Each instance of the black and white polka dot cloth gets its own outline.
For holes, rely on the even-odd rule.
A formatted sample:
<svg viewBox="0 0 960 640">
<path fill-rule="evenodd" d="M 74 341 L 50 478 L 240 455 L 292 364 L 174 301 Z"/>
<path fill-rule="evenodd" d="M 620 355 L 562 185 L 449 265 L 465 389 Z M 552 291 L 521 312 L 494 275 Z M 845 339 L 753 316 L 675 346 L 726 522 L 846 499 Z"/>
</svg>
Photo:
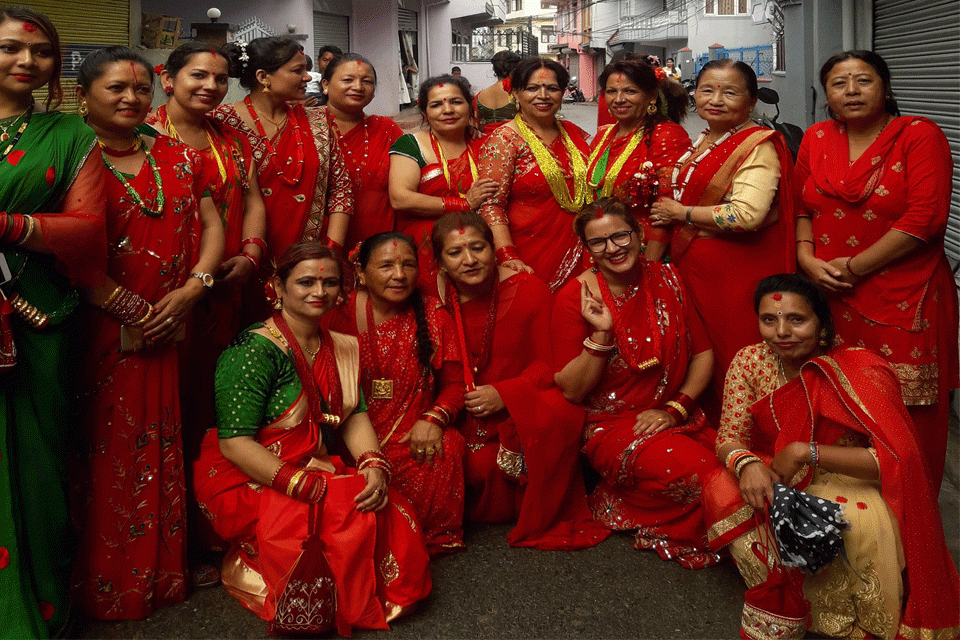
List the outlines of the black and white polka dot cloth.
<svg viewBox="0 0 960 640">
<path fill-rule="evenodd" d="M 843 541 L 840 530 L 849 526 L 842 505 L 775 483 L 773 504 L 770 511 L 770 518 L 783 564 L 787 566 L 800 567 L 812 574 L 831 561 L 843 548 Z"/>
</svg>

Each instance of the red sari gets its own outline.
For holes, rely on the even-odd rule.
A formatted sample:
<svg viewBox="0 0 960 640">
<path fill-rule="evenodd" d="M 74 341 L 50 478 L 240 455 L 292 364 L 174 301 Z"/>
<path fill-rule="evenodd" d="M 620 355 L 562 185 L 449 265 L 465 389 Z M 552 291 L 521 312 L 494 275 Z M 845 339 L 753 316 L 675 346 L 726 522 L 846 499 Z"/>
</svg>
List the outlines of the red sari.
<svg viewBox="0 0 960 640">
<path fill-rule="evenodd" d="M 580 274 L 584 270 L 582 245 L 573 230 L 572 215 L 559 206 L 531 150 L 519 132 L 508 126 L 500 126 L 485 140 L 479 156 L 479 176 L 496 180 L 499 185 L 498 191 L 486 201 L 479 211 L 489 225 L 508 225 L 512 239 L 524 263 L 531 267 L 536 275 L 554 292 L 570 279 Z M 572 161 L 560 135 L 547 148 L 560 165 L 568 189 L 573 189 Z M 568 121 L 558 121 L 585 159 L 589 152 L 586 133 Z"/>
<path fill-rule="evenodd" d="M 121 351 L 121 324 L 101 310 L 91 310 L 86 379 L 90 385 L 82 431 L 86 436 L 86 469 L 80 492 L 83 531 L 75 571 L 74 599 L 87 615 L 100 619 L 141 619 L 151 614 L 156 608 L 181 602 L 186 597 L 185 482 L 182 456 L 177 347 L 171 343 L 159 351 Z M 107 233 L 110 250 L 108 273 L 114 281 L 154 303 L 187 281 L 198 254 L 201 227 L 197 208 L 202 191 L 202 163 L 196 152 L 170 138 L 157 135 L 152 152 L 161 175 L 165 206 L 159 218 L 147 215 L 112 174 L 106 176 Z M 156 201 L 157 193 L 150 164 L 145 161 L 136 177 L 128 181 L 149 205 Z"/>
<path fill-rule="evenodd" d="M 362 124 L 355 126 L 345 134 L 341 135 L 332 114 L 329 114 L 341 147 L 344 152 L 344 159 L 351 178 L 354 203 L 354 211 L 344 246 L 349 251 L 365 239 L 377 233 L 393 231 L 395 226 L 395 213 L 390 204 L 388 189 L 389 167 L 389 149 L 402 134 L 400 127 L 390 118 L 376 115 L 364 116 Z"/>
<path fill-rule="evenodd" d="M 769 458 L 793 441 L 843 445 L 854 434 L 874 449 L 880 468 L 880 494 L 897 520 L 905 563 L 905 601 L 896 638 L 956 638 L 960 632 L 960 580 L 945 543 L 936 494 L 923 482 L 916 482 L 916 470 L 924 466 L 913 425 L 898 392 L 898 380 L 890 366 L 877 355 L 864 349 L 840 347 L 803 365 L 800 376 L 759 399 L 749 409 L 752 427 L 752 451 Z M 742 502 L 737 481 L 725 469 L 718 469 L 705 486 L 705 499 L 712 524 L 712 545 L 717 549 L 754 528 L 751 508 Z M 804 466 L 795 486 L 802 491 L 812 485 L 810 469 Z M 876 558 L 878 564 L 895 563 L 897 558 Z M 830 499 L 846 503 L 842 495 Z"/>
<path fill-rule="evenodd" d="M 920 433 L 918 442 L 931 474 L 931 488 L 939 490 L 945 461 L 949 414 L 949 390 L 960 386 L 958 371 L 958 314 L 957 293 L 943 247 L 952 187 L 952 164 L 950 150 L 943 132 L 932 122 L 921 117 L 904 117 L 893 119 L 853 165 L 848 162 L 848 143 L 844 126 L 832 120 L 815 124 L 804 137 L 797 163 L 797 185 L 805 212 L 811 216 L 817 257 L 826 261 L 859 253 L 892 229 L 924 241 L 919 248 L 865 278 L 848 293 L 830 295 L 831 307 L 839 334 L 846 342 L 878 351 L 891 363 L 901 382 L 902 396 Z"/>
<path fill-rule="evenodd" d="M 242 605 L 268 621 L 278 617 L 278 603 L 301 556 L 308 529 L 310 506 L 255 482 L 220 453 L 219 439 L 249 435 L 285 462 L 322 469 L 328 488 L 321 502 L 318 533 L 337 588 L 336 630 L 347 637 L 353 628 L 389 629 L 386 623 L 407 611 L 431 591 L 429 563 L 410 504 L 391 490 L 387 507 L 378 512 L 358 512 L 354 498 L 365 486 L 364 477 L 327 452 L 319 426 L 310 416 L 309 402 L 290 355 L 267 338 L 250 330 L 242 333 L 220 359 L 217 372 L 218 429 L 208 430 L 194 474 L 196 495 L 217 533 L 232 544 L 221 569 L 224 586 Z M 320 347 L 328 352 L 315 358 L 314 373 L 323 411 L 344 419 L 363 407 L 358 385 L 358 351 L 356 339 L 324 331 Z"/>
<path fill-rule="evenodd" d="M 752 317 L 754 291 L 761 280 L 770 275 L 795 272 L 795 219 L 793 213 L 793 199 L 779 194 L 790 194 L 792 158 L 781 134 L 771 130 L 754 127 L 740 131 L 719 145 L 698 163 L 694 164 L 695 155 L 688 158 L 679 172 L 679 181 L 686 183 L 679 201 L 686 206 L 716 206 L 717 218 L 724 212 L 723 198 L 731 189 L 744 162 L 755 148 L 765 142 L 774 144 L 780 167 L 770 167 L 770 171 L 780 171 L 778 194 L 774 200 L 778 213 L 775 221 L 765 220 L 760 228 L 750 231 L 732 226 L 711 237 L 700 236 L 696 227 L 683 226 L 672 231 L 670 255 L 695 307 L 702 317 L 715 354 L 714 389 L 719 397 L 726 370 L 740 348 L 759 341 L 760 336 L 755 322 L 745 322 L 743 318 Z"/>
<path fill-rule="evenodd" d="M 415 316 L 412 307 L 370 330 L 370 318 L 367 312 L 358 315 L 356 290 L 344 306 L 331 311 L 324 319 L 330 328 L 359 338 L 361 353 L 361 388 L 367 401 L 369 415 L 380 441 L 381 449 L 393 466 L 392 486 L 411 502 L 421 523 L 429 552 L 435 555 L 463 549 L 464 477 L 464 438 L 452 425 L 443 429 L 442 456 L 435 459 L 432 465 L 416 463 L 411 454 L 409 442 L 399 442 L 430 408 L 453 419 L 463 406 L 463 374 L 455 328 L 451 319 L 436 298 L 425 298 L 425 309 L 429 333 L 434 345 L 432 370 L 425 372 L 417 357 Z M 374 381 L 393 380 L 391 398 L 374 390 Z"/>
<path fill-rule="evenodd" d="M 701 324 L 672 266 L 644 261 L 639 284 L 614 300 L 621 320 L 629 323 L 624 335 L 650 335 L 653 340 L 631 341 L 626 347 L 637 366 L 628 363 L 618 349 L 609 356 L 598 384 L 584 399 L 587 413 L 583 449 L 592 467 L 603 477 L 589 499 L 595 518 L 613 530 L 637 529 L 634 546 L 639 549 L 655 549 L 664 560 L 675 560 L 686 568 L 700 568 L 716 564 L 720 558 L 708 550 L 700 498 L 703 478 L 718 465 L 713 449 L 716 434 L 698 408 L 682 426 L 639 438 L 633 431 L 637 413 L 662 405 L 676 394 L 686 378 L 690 357 L 710 348 Z M 554 369 L 559 371 L 582 352 L 582 342 L 593 330 L 580 313 L 580 282 L 574 279 L 557 294 L 552 318 L 554 337 Z"/>
<path fill-rule="evenodd" d="M 586 499 L 578 456 L 584 415 L 582 408 L 567 402 L 554 384 L 549 366 L 551 357 L 550 294 L 543 282 L 528 273 L 517 273 L 496 286 L 495 317 L 491 317 L 494 292 L 459 305 L 458 330 L 463 334 L 471 368 L 486 362 L 475 374 L 475 385 L 493 385 L 507 408 L 483 419 L 464 412 L 461 422 L 467 449 L 465 468 L 469 520 L 485 522 L 518 521 L 507 538 L 511 546 L 570 550 L 591 547 L 605 539 L 611 532 L 593 520 Z M 454 289 L 449 285 L 446 291 L 448 308 L 453 308 Z M 492 321 L 494 326 L 487 345 L 487 324 Z"/>
</svg>

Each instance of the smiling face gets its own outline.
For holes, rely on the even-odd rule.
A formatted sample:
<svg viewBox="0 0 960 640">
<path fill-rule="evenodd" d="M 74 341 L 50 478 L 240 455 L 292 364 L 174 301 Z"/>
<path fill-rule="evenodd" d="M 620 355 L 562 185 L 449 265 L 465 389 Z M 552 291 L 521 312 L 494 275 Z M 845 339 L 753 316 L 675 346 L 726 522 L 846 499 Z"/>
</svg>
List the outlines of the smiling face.
<svg viewBox="0 0 960 640">
<path fill-rule="evenodd" d="M 493 247 L 484 237 L 480 230 L 472 226 L 464 226 L 463 228 L 450 231 L 444 239 L 442 252 L 440 256 L 440 263 L 458 288 L 478 288 L 496 273 L 496 261 Z"/>
<path fill-rule="evenodd" d="M 6 18 L 0 25 L 0 92 L 15 99 L 21 99 L 47 84 L 53 75 L 56 53 L 48 37 L 33 24 Z"/>
<path fill-rule="evenodd" d="M 329 82 L 322 80 L 322 85 L 328 92 L 328 103 L 337 110 L 349 113 L 362 111 L 373 99 L 376 86 L 376 78 L 371 66 L 361 61 L 346 61 L 337 66 Z"/>
<path fill-rule="evenodd" d="M 312 79 L 306 70 L 306 58 L 302 52 L 298 52 L 280 68 L 270 74 L 262 70 L 257 71 L 258 80 L 262 77 L 276 98 L 285 101 L 303 100 L 305 96 L 306 85 Z"/>
<path fill-rule="evenodd" d="M 695 100 L 698 115 L 712 126 L 722 130 L 728 130 L 745 122 L 749 117 L 756 103 L 756 98 L 751 97 L 742 74 L 732 66 L 723 68 L 712 68 L 703 73 L 695 91 Z"/>
<path fill-rule="evenodd" d="M 637 266 L 641 249 L 641 243 L 638 235 L 625 220 L 615 215 L 603 215 L 602 217 L 591 220 L 584 226 L 584 241 L 596 264 L 607 278 L 620 276 L 629 272 Z"/>
<path fill-rule="evenodd" d="M 162 81 L 165 87 L 170 86 L 173 90 L 171 99 L 176 101 L 185 111 L 198 114 L 204 114 L 218 106 L 224 98 L 228 90 L 228 62 L 223 56 L 208 51 L 192 55 L 187 63 L 173 78 L 166 72 L 162 72 Z"/>
<path fill-rule="evenodd" d="M 613 72 L 607 79 L 604 95 L 609 111 L 617 120 L 621 127 L 632 128 L 639 123 L 648 105 L 655 100 L 656 96 L 644 92 L 625 74 L 618 72 Z"/>
<path fill-rule="evenodd" d="M 827 102 L 831 110 L 843 121 L 867 121 L 884 117 L 886 97 L 889 90 L 874 67 L 865 61 L 855 58 L 850 58 L 836 64 L 827 74 L 826 81 Z"/>
<path fill-rule="evenodd" d="M 329 258 L 302 260 L 293 267 L 285 283 L 275 277 L 274 286 L 283 302 L 283 313 L 301 320 L 308 320 L 318 324 L 321 317 L 333 307 L 341 290 L 340 270 L 336 261 Z"/>
<path fill-rule="evenodd" d="M 416 254 L 413 249 L 407 242 L 391 240 L 387 240 L 372 250 L 366 265 L 360 273 L 361 284 L 366 287 L 369 296 L 380 307 L 394 308 L 406 302 L 414 290 L 418 274 L 418 263 Z"/>
<path fill-rule="evenodd" d="M 560 109 L 563 95 L 563 90 L 560 86 L 556 75 L 551 69 L 541 68 L 533 72 L 529 80 L 525 86 L 516 88 L 514 92 L 519 109 L 524 116 L 534 119 L 553 118 Z"/>
<path fill-rule="evenodd" d="M 87 103 L 88 111 L 87 122 L 93 129 L 123 134 L 127 134 L 144 121 L 151 108 L 152 94 L 152 83 L 148 70 L 138 63 L 129 61 L 116 61 L 105 65 L 100 76 L 91 82 L 89 92 L 78 87 L 78 96 Z"/>
<path fill-rule="evenodd" d="M 760 334 L 776 355 L 785 361 L 801 364 L 816 354 L 821 331 L 821 324 L 811 305 L 803 296 L 791 292 L 769 293 L 761 299 L 758 309 Z"/>
<path fill-rule="evenodd" d="M 470 122 L 471 106 L 457 85 L 453 83 L 442 83 L 429 90 L 427 104 L 423 115 L 431 129 L 438 134 L 443 133 L 453 134 L 465 131 Z"/>
</svg>

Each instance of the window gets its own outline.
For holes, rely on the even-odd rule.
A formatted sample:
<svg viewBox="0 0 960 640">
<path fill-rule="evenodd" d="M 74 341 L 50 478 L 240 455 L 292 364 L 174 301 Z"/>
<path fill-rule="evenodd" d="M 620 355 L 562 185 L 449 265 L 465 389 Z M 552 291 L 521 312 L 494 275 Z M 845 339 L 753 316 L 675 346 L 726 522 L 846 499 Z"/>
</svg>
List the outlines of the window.
<svg viewBox="0 0 960 640">
<path fill-rule="evenodd" d="M 541 27 L 541 43 L 546 43 L 548 44 L 557 42 L 555 33 L 553 25 L 545 25 Z"/>
<path fill-rule="evenodd" d="M 705 0 L 705 14 L 710 15 L 730 16 L 737 15 L 749 15 L 748 0 Z"/>
<path fill-rule="evenodd" d="M 507 0 L 507 13 L 511 13 L 517 11 L 522 11 L 522 0 Z"/>
</svg>

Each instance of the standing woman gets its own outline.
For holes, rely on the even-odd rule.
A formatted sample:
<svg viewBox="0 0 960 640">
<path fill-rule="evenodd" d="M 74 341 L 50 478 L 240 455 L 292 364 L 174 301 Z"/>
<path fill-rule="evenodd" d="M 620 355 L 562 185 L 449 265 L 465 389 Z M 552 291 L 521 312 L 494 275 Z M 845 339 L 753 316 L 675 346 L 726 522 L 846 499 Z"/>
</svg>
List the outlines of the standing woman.
<svg viewBox="0 0 960 640">
<path fill-rule="evenodd" d="M 219 106 L 214 112 L 213 117 L 239 130 L 248 137 L 257 166 L 258 182 L 266 207 L 266 250 L 258 276 L 264 285 L 271 275 L 265 264 L 282 253 L 287 246 L 302 241 L 319 241 L 340 252 L 345 241 L 353 206 L 351 186 L 342 151 L 333 134 L 326 113 L 318 108 L 305 109 L 298 103 L 304 99 L 307 81 L 306 60 L 298 43 L 290 38 L 268 37 L 255 39 L 249 43 L 231 43 L 224 48 L 231 61 L 230 71 L 250 93 L 240 102 Z M 261 316 L 269 312 L 259 293 L 255 299 L 263 305 Z"/>
<path fill-rule="evenodd" d="M 758 340 L 757 327 L 742 320 L 751 310 L 753 292 L 760 280 L 769 275 L 795 270 L 793 204 L 790 187 L 792 160 L 781 133 L 757 126 L 749 119 L 757 99 L 757 81 L 753 69 L 742 62 L 727 59 L 708 62 L 697 76 L 696 102 L 698 115 L 709 125 L 677 164 L 673 174 L 673 198 L 664 198 L 650 207 L 654 226 L 670 228 L 670 255 L 698 312 L 703 319 L 715 353 L 714 391 L 719 399 L 726 370 L 739 349 Z"/>
<path fill-rule="evenodd" d="M 493 231 L 498 263 L 514 269 L 532 272 L 555 291 L 571 278 L 583 271 L 583 249 L 572 227 L 572 218 L 591 198 L 588 193 L 586 159 L 588 153 L 587 134 L 572 123 L 556 119 L 569 78 L 567 70 L 554 61 L 531 57 L 521 61 L 511 76 L 512 89 L 519 107 L 518 115 L 487 138 L 480 153 L 480 176 L 493 179 L 498 185 L 497 191 L 479 210 Z"/>
<path fill-rule="evenodd" d="M 491 179 L 479 179 L 476 159 L 477 143 L 471 134 L 472 98 L 467 80 L 448 75 L 428 79 L 420 85 L 418 104 L 427 129 L 401 136 L 390 149 L 390 201 L 397 213 L 396 230 L 414 239 L 419 265 L 419 287 L 434 296 L 437 292 L 437 268 L 432 253 L 430 239 L 433 223 L 444 214 L 455 211 L 476 211 L 497 188 Z"/>
<path fill-rule="evenodd" d="M 820 78 L 827 95 L 829 120 L 814 125 L 804 137 L 797 163 L 797 183 L 804 212 L 797 222 L 797 260 L 805 273 L 828 292 L 839 335 L 848 343 L 878 350 L 893 366 L 901 382 L 903 398 L 917 427 L 919 446 L 929 466 L 931 485 L 938 492 L 944 470 L 949 416 L 949 390 L 958 387 L 958 298 L 943 247 L 952 187 L 952 157 L 945 135 L 932 121 L 918 116 L 901 117 L 891 91 L 890 71 L 881 56 L 869 51 L 852 51 L 834 55 L 821 67 Z"/>
<path fill-rule="evenodd" d="M 52 637 L 67 623 L 68 593 L 73 543 L 69 524 L 66 467 L 68 435 L 74 425 L 75 372 L 80 364 L 75 347 L 77 325 L 73 312 L 79 302 L 76 287 L 102 284 L 106 258 L 102 190 L 104 167 L 95 147 L 95 136 L 77 117 L 53 111 L 62 98 L 60 41 L 53 25 L 44 14 L 22 7 L 0 7 L 0 211 L 0 253 L 14 278 L 2 285 L 3 298 L 17 302 L 11 315 L 5 301 L 0 332 L 0 363 L 7 372 L 0 387 L 0 628 L 6 637 Z M 47 104 L 36 105 L 32 93 L 46 86 Z M 34 316 L 31 306 L 43 314 Z"/>
<path fill-rule="evenodd" d="M 411 238 L 398 233 L 379 234 L 364 241 L 358 252 L 360 288 L 351 294 L 346 304 L 331 312 L 328 328 L 360 338 L 361 386 L 381 449 L 393 467 L 393 486 L 412 503 L 423 531 L 429 553 L 433 556 L 463 549 L 464 477 L 463 473 L 464 440 L 453 423 L 463 404 L 463 372 L 456 332 L 451 319 L 436 298 L 423 296 L 417 288 L 417 254 Z"/>
<path fill-rule="evenodd" d="M 667 237 L 663 230 L 652 227 L 649 217 L 650 206 L 657 195 L 657 182 L 665 188 L 670 182 L 673 166 L 690 145 L 689 136 L 680 124 L 686 113 L 686 94 L 678 84 L 668 80 L 660 69 L 635 60 L 625 59 L 606 66 L 599 79 L 605 102 L 616 120 L 615 124 L 600 128 L 594 141 L 588 163 L 588 181 L 597 198 L 613 196 L 625 203 L 643 227 L 647 259 L 658 260 L 662 257 Z"/>
<path fill-rule="evenodd" d="M 82 431 L 87 439 L 79 509 L 83 532 L 75 575 L 74 598 L 87 615 L 100 619 L 139 619 L 150 615 L 156 608 L 180 602 L 185 598 L 185 490 L 181 435 L 178 358 L 175 343 L 198 300 L 211 288 L 223 253 L 223 225 L 202 182 L 203 166 L 198 153 L 166 136 L 145 137 L 136 130 L 150 111 L 154 71 L 140 55 L 125 47 L 111 47 L 90 53 L 79 68 L 77 95 L 88 124 L 97 135 L 108 174 L 105 181 L 109 258 L 106 285 L 87 290 L 87 298 L 100 309 L 92 314 L 86 371 L 88 383 Z"/>
<path fill-rule="evenodd" d="M 330 61 L 324 70 L 322 83 L 324 94 L 327 98 L 326 108 L 341 146 L 352 183 L 354 203 L 354 211 L 344 245 L 350 251 L 361 241 L 377 233 L 394 231 L 395 215 L 389 200 L 388 185 L 390 166 L 388 154 L 391 146 L 402 134 L 402 129 L 389 117 L 365 114 L 364 110 L 374 98 L 377 81 L 376 72 L 371 62 L 359 54 L 347 53 Z"/>
<path fill-rule="evenodd" d="M 483 135 L 488 135 L 498 127 L 514 118 L 517 113 L 517 106 L 516 101 L 511 91 L 510 76 L 521 59 L 517 53 L 507 50 L 498 52 L 490 59 L 497 81 L 479 92 L 475 98 L 474 103 L 478 125 Z"/>
</svg>

